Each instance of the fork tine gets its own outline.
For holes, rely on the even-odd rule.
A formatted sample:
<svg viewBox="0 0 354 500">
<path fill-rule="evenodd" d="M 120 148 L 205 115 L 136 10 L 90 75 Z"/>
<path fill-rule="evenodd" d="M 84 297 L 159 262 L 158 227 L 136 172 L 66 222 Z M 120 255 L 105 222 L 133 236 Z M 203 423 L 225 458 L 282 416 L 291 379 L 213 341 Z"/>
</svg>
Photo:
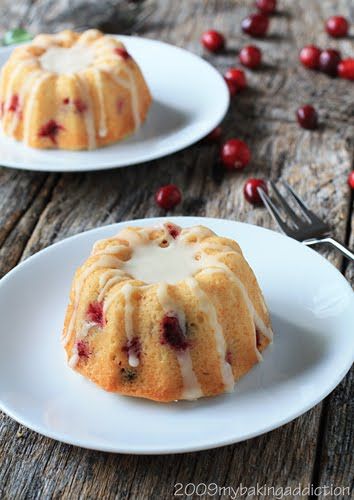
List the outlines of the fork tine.
<svg viewBox="0 0 354 500">
<path fill-rule="evenodd" d="M 304 202 L 297 194 L 289 184 L 285 181 L 283 181 L 283 184 L 292 198 L 297 204 L 297 205 L 301 211 L 309 221 L 314 223 L 315 222 L 317 223 L 322 222 L 307 206 Z"/>
<path fill-rule="evenodd" d="M 304 221 L 300 219 L 296 213 L 290 206 L 285 199 L 281 194 L 273 181 L 269 181 L 276 196 L 276 197 L 289 217 L 290 217 L 291 221 L 295 226 L 297 228 L 301 227 L 302 224 L 303 226 Z"/>
<path fill-rule="evenodd" d="M 257 190 L 264 204 L 268 210 L 275 221 L 278 225 L 280 229 L 283 233 L 287 234 L 289 233 L 289 229 L 288 227 L 282 218 L 277 208 L 264 190 L 258 187 Z"/>
</svg>

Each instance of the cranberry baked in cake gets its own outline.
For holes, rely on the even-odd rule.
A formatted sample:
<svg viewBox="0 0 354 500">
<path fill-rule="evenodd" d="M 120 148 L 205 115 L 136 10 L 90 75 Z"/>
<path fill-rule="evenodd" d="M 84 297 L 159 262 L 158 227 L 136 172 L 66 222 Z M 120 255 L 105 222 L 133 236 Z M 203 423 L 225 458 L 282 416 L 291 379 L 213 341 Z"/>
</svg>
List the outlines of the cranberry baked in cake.
<svg viewBox="0 0 354 500">
<path fill-rule="evenodd" d="M 2 124 L 5 134 L 36 148 L 90 149 L 109 144 L 122 139 L 137 130 L 146 117 L 151 101 L 150 93 L 141 71 L 122 43 L 114 37 L 106 35 L 97 30 L 88 30 L 81 34 L 67 30 L 54 35 L 42 34 L 35 37 L 31 44 L 16 48 L 1 71 L 0 86 L 0 99 Z"/>
<path fill-rule="evenodd" d="M 232 391 L 235 382 L 261 360 L 261 352 L 273 340 L 269 316 L 259 285 L 240 248 L 235 241 L 218 236 L 206 227 L 198 226 L 183 229 L 171 223 L 166 223 L 157 227 L 126 227 L 116 236 L 96 243 L 89 258 L 77 271 L 74 278 L 63 333 L 63 339 L 70 367 L 108 391 L 165 402 L 184 399 L 190 400 Z"/>
</svg>

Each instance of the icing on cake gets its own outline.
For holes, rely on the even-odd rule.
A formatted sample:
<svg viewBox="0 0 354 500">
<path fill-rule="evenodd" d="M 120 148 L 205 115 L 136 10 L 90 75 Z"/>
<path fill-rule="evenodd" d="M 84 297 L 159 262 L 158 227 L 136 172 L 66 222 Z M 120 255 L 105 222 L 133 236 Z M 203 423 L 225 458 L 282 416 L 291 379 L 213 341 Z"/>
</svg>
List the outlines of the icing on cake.
<svg viewBox="0 0 354 500">
<path fill-rule="evenodd" d="M 161 325 L 161 344 L 168 346 L 173 350 L 177 359 L 183 383 L 183 388 L 179 399 L 197 399 L 204 394 L 193 365 L 192 354 L 192 345 L 188 337 L 185 311 L 174 297 L 174 291 L 181 286 L 187 287 L 187 291 L 196 302 L 196 314 L 205 318 L 205 324 L 212 330 L 219 362 L 219 368 L 225 392 L 233 391 L 234 377 L 231 358 L 217 308 L 201 284 L 200 279 L 216 280 L 219 275 L 226 277 L 231 286 L 237 289 L 252 326 L 252 343 L 255 356 L 257 360 L 263 359 L 259 350 L 261 337 L 269 343 L 273 335 L 268 318 L 266 325 L 267 312 L 261 292 L 257 292 L 258 312 L 254 305 L 244 282 L 224 260 L 229 256 L 243 261 L 242 252 L 224 240 L 210 241 L 214 235 L 208 228 L 200 226 L 183 229 L 171 223 L 167 223 L 155 228 L 125 228 L 114 238 L 97 242 L 93 249 L 90 262 L 76 278 L 73 289 L 72 313 L 63 337 L 64 345 L 73 344 L 69 362 L 70 366 L 75 368 L 79 362 L 78 347 L 84 341 L 88 339 L 92 328 L 104 329 L 105 321 L 113 307 L 123 299 L 124 305 L 124 319 L 125 351 L 128 358 L 128 365 L 133 369 L 138 369 L 140 364 L 141 345 L 134 321 L 134 312 L 141 295 L 149 290 L 153 290 L 163 314 Z M 99 271 L 99 286 L 96 309 L 102 313 L 89 314 L 85 321 L 78 324 L 78 312 L 83 288 L 88 278 Z M 238 311 L 234 311 L 236 322 Z"/>
</svg>

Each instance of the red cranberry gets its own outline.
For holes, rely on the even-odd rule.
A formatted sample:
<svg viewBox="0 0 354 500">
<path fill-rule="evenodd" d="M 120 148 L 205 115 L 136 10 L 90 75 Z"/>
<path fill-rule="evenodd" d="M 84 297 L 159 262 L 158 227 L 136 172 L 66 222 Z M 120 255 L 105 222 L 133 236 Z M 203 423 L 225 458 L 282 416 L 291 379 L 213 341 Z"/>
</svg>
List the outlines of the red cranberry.
<svg viewBox="0 0 354 500">
<path fill-rule="evenodd" d="M 189 344 L 183 332 L 177 317 L 175 316 L 165 315 L 162 320 L 161 331 L 162 329 L 161 338 L 161 344 L 166 344 L 170 345 L 173 349 L 178 350 L 185 350 L 188 348 Z"/>
<path fill-rule="evenodd" d="M 276 9 L 276 0 L 256 0 L 256 5 L 258 9 L 259 10 L 263 13 L 265 14 L 269 14 L 273 13 Z"/>
<path fill-rule="evenodd" d="M 269 19 L 266 15 L 262 14 L 251 14 L 243 20 L 241 24 L 243 32 L 253 37 L 263 37 L 266 33 L 268 29 L 269 23 Z"/>
<path fill-rule="evenodd" d="M 75 109 L 80 113 L 86 111 L 87 107 L 87 106 L 82 100 L 78 98 L 79 99 L 75 99 L 74 102 Z"/>
<path fill-rule="evenodd" d="M 262 202 L 259 194 L 258 189 L 259 188 L 263 189 L 267 194 L 268 192 L 266 182 L 262 179 L 255 178 L 251 178 L 246 181 L 243 189 L 244 195 L 246 200 L 250 203 L 254 205 L 261 204 Z"/>
<path fill-rule="evenodd" d="M 231 82 L 235 85 L 237 90 L 240 91 L 244 89 L 247 85 L 246 77 L 244 71 L 240 69 L 234 68 L 229 68 L 226 72 L 224 76 L 225 80 Z"/>
<path fill-rule="evenodd" d="M 94 323 L 95 323 L 102 328 L 105 324 L 105 321 L 103 313 L 103 303 L 101 302 L 93 302 L 89 304 L 87 312 L 87 316 L 89 320 L 90 321 Z"/>
<path fill-rule="evenodd" d="M 298 123 L 302 128 L 310 130 L 316 129 L 318 125 L 318 116 L 316 111 L 314 107 L 310 105 L 304 105 L 297 110 L 296 114 Z"/>
<path fill-rule="evenodd" d="M 349 58 L 341 61 L 338 67 L 338 74 L 340 78 L 342 78 L 350 80 L 354 80 L 354 60 L 353 58 Z"/>
<path fill-rule="evenodd" d="M 121 114 L 123 110 L 124 106 L 124 101 L 123 99 L 119 99 L 117 102 L 117 110 L 119 114 Z"/>
<path fill-rule="evenodd" d="M 348 177 L 348 183 L 352 190 L 353 189 L 354 191 L 354 170 L 352 171 L 351 171 Z"/>
<path fill-rule="evenodd" d="M 57 134 L 58 134 L 60 130 L 64 130 L 63 126 L 58 124 L 55 120 L 50 120 L 40 128 L 39 132 L 39 136 L 42 137 L 48 137 L 55 145 L 56 143 Z"/>
<path fill-rule="evenodd" d="M 220 139 L 222 135 L 222 129 L 221 125 L 216 127 L 203 139 L 207 142 L 218 142 Z"/>
<path fill-rule="evenodd" d="M 348 21 L 342 16 L 332 16 L 326 21 L 325 28 L 328 34 L 333 37 L 338 38 L 344 37 L 348 34 L 349 26 Z"/>
<path fill-rule="evenodd" d="M 76 345 L 77 349 L 78 356 L 81 358 L 90 358 L 88 357 L 92 354 L 91 353 L 88 342 L 85 340 L 79 340 Z"/>
<path fill-rule="evenodd" d="M 306 67 L 312 69 L 318 69 L 319 65 L 319 60 L 321 52 L 321 50 L 317 47 L 313 45 L 309 45 L 301 49 L 299 56 L 299 58 L 302 64 Z"/>
<path fill-rule="evenodd" d="M 63 99 L 63 103 L 64 105 L 68 105 L 70 101 L 70 100 L 68 97 Z"/>
<path fill-rule="evenodd" d="M 224 48 L 225 44 L 225 40 L 223 35 L 219 32 L 214 30 L 208 30 L 202 34 L 201 41 L 201 42 L 205 48 L 211 52 L 215 53 L 220 51 Z"/>
<path fill-rule="evenodd" d="M 141 355 L 141 346 L 140 339 L 136 336 L 130 340 L 126 342 L 126 343 L 122 349 L 127 355 L 129 357 L 130 355 L 134 355 L 137 359 L 140 359 Z"/>
<path fill-rule="evenodd" d="M 177 238 L 181 232 L 181 228 L 178 226 L 172 223 L 168 223 L 167 222 L 166 227 L 169 233 L 173 239 L 177 239 Z"/>
<path fill-rule="evenodd" d="M 180 191 L 178 187 L 174 184 L 171 184 L 160 187 L 155 194 L 155 200 L 158 205 L 165 210 L 169 210 L 173 208 L 181 202 L 182 196 Z"/>
<path fill-rule="evenodd" d="M 225 142 L 222 147 L 220 152 L 221 160 L 224 166 L 229 169 L 242 169 L 249 163 L 251 158 L 251 154 L 249 149 L 246 143 L 241 140 L 232 138 Z"/>
<path fill-rule="evenodd" d="M 225 361 L 231 365 L 232 363 L 232 355 L 231 351 L 228 350 L 226 353 L 225 357 Z"/>
<path fill-rule="evenodd" d="M 130 55 L 125 48 L 118 47 L 114 49 L 114 51 L 117 55 L 121 57 L 125 60 L 129 59 L 130 57 Z"/>
<path fill-rule="evenodd" d="M 19 106 L 19 98 L 17 94 L 15 94 L 11 96 L 10 102 L 8 107 L 8 111 L 16 112 Z"/>
<path fill-rule="evenodd" d="M 336 76 L 338 71 L 338 66 L 341 60 L 341 56 L 339 51 L 332 49 L 328 49 L 321 52 L 319 59 L 319 69 L 323 72 L 331 76 Z"/>
<path fill-rule="evenodd" d="M 236 95 L 237 91 L 238 91 L 237 86 L 234 82 L 225 78 L 224 78 L 229 90 L 230 96 L 232 96 Z"/>
<path fill-rule="evenodd" d="M 254 46 L 246 46 L 241 49 L 239 56 L 240 60 L 240 61 L 243 65 L 249 68 L 253 69 L 258 67 L 261 63 L 262 55 L 261 51 L 258 47 Z"/>
</svg>

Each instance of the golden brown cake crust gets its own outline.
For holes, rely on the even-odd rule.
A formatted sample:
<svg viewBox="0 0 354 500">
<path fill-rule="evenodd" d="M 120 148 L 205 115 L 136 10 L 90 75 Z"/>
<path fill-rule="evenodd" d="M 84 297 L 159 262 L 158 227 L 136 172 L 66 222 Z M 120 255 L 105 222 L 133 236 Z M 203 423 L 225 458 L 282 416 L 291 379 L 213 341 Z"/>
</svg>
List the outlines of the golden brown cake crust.
<svg viewBox="0 0 354 500">
<path fill-rule="evenodd" d="M 120 41 L 97 30 L 88 30 L 81 34 L 67 30 L 54 35 L 44 34 L 36 36 L 31 44 L 15 49 L 1 71 L 0 86 L 0 98 L 2 125 L 4 133 L 35 148 L 54 148 L 74 150 L 81 149 L 93 149 L 97 147 L 107 145 L 122 139 L 136 131 L 146 118 L 151 102 L 151 95 L 139 67 Z M 79 56 L 86 53 L 90 55 L 86 66 L 77 71 L 72 71 L 64 64 L 62 72 L 56 72 L 45 67 L 42 58 L 52 50 L 76 50 L 80 51 Z"/>
<path fill-rule="evenodd" d="M 235 241 L 217 236 L 204 226 L 182 229 L 168 222 L 157 228 L 125 228 L 116 237 L 97 242 L 89 258 L 77 271 L 74 279 L 63 331 L 63 339 L 70 366 L 106 390 L 126 395 L 143 397 L 162 402 L 216 395 L 233 389 L 234 382 L 251 369 L 261 358 L 261 353 L 273 338 L 269 315 L 256 279 Z M 165 266 L 165 256 L 171 255 L 171 269 Z M 183 259 L 183 265 L 178 265 L 178 259 Z M 154 280 L 154 269 L 158 270 Z M 161 271 L 163 279 L 157 275 Z"/>
</svg>

